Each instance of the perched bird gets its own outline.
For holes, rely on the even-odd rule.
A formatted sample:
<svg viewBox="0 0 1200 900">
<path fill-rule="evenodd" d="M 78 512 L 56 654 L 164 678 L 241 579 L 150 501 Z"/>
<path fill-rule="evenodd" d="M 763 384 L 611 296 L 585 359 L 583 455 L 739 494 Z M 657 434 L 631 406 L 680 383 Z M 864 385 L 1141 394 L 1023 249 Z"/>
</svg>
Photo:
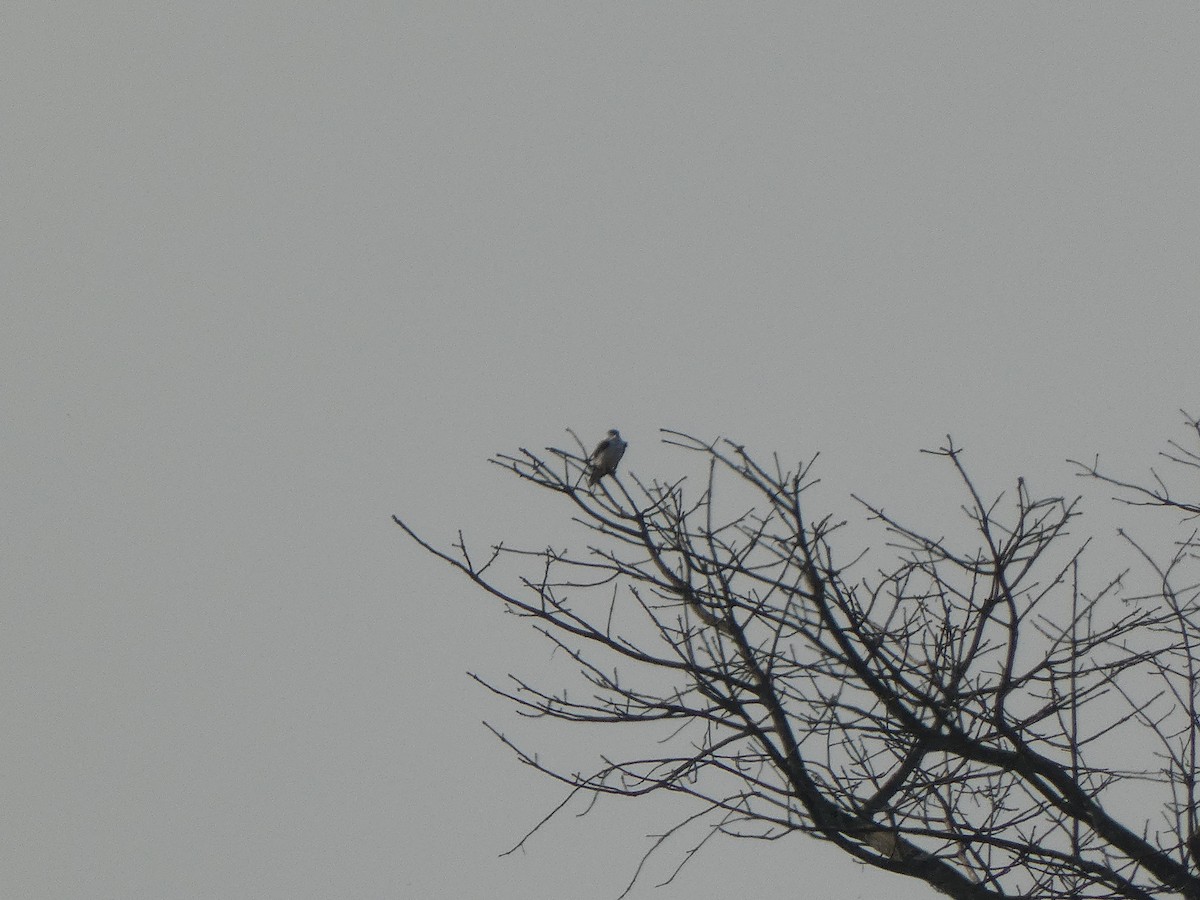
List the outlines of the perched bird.
<svg viewBox="0 0 1200 900">
<path fill-rule="evenodd" d="M 610 429 L 607 433 L 607 437 L 599 443 L 589 458 L 591 465 L 589 477 L 589 485 L 595 485 L 603 476 L 613 474 L 627 447 L 627 443 L 621 439 L 619 432 L 615 429 Z"/>
</svg>

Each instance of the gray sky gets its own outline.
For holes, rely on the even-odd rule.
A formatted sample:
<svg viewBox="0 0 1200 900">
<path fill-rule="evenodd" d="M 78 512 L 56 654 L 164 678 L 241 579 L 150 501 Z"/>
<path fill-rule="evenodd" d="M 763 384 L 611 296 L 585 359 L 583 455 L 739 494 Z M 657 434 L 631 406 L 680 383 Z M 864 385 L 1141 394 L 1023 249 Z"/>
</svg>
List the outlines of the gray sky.
<svg viewBox="0 0 1200 900">
<path fill-rule="evenodd" d="M 8 896 L 35 898 L 615 898 L 653 833 L 675 823 L 687 806 L 614 803 L 541 832 L 521 855 L 497 859 L 562 796 L 502 749 L 479 722 L 484 718 L 569 768 L 591 768 L 598 738 L 518 720 L 463 673 L 554 672 L 543 645 L 404 541 L 388 517 L 399 511 L 439 542 L 461 525 L 477 543 L 568 535 L 564 511 L 519 488 L 484 460 L 492 453 L 620 428 L 631 444 L 623 466 L 647 476 L 669 474 L 679 460 L 656 444 L 659 426 L 726 435 L 789 457 L 825 453 L 823 500 L 850 513 L 849 491 L 938 522 L 943 473 L 916 451 L 952 432 L 990 490 L 1024 474 L 1047 493 L 1075 491 L 1064 457 L 1100 453 L 1116 465 L 1143 468 L 1196 402 L 1200 12 L 1191 4 L 331 4 L 9 3 L 0 14 L 5 325 L 2 330 L 4 597 L 0 610 L 1 881 Z M 634 897 L 763 896 L 780 890 L 833 898 L 930 896 L 922 886 L 876 875 L 799 836 L 772 844 L 715 843 L 668 888 L 651 890 L 679 858 L 667 854 Z"/>
</svg>

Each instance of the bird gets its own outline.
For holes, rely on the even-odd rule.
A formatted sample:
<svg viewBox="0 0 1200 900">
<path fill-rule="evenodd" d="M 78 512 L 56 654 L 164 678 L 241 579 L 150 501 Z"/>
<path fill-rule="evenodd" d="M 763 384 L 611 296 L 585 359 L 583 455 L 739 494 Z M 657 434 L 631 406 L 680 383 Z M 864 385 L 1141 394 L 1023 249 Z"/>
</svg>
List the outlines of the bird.
<svg viewBox="0 0 1200 900">
<path fill-rule="evenodd" d="M 627 444 L 621 437 L 617 429 L 609 429 L 606 438 L 599 443 L 589 458 L 591 465 L 589 477 L 589 485 L 595 485 L 603 476 L 614 474 L 618 464 L 626 450 Z"/>
</svg>

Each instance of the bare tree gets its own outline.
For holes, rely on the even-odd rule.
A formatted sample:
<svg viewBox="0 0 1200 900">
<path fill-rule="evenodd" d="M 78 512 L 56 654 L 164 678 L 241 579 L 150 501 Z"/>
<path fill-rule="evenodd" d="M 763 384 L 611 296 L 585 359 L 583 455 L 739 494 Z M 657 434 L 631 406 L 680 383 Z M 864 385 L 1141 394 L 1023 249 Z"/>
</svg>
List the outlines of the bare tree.
<svg viewBox="0 0 1200 900">
<path fill-rule="evenodd" d="M 1087 543 L 1067 535 L 1079 501 L 1033 497 L 1021 479 L 1009 500 L 982 498 L 952 441 L 933 453 L 955 470 L 967 516 L 957 538 L 926 537 L 865 500 L 854 499 L 887 536 L 887 565 L 871 554 L 834 555 L 840 522 L 807 509 L 814 460 L 791 469 L 757 460 L 740 445 L 665 431 L 664 442 L 703 460 L 705 473 L 693 494 L 686 479 L 645 483 L 628 474 L 581 488 L 587 465 L 585 448 L 497 456 L 493 461 L 532 485 L 559 494 L 592 541 L 585 551 L 515 549 L 500 544 L 478 558 L 462 538 L 449 550 L 438 549 L 397 518 L 407 535 L 537 628 L 587 681 L 584 691 L 539 687 L 512 675 L 509 685 L 486 685 L 527 713 L 574 723 L 640 724 L 654 736 L 649 754 L 603 763 L 588 776 L 554 770 L 498 732 L 523 762 L 569 784 L 571 795 L 678 793 L 697 801 L 687 815 L 650 846 L 647 857 L 684 826 L 700 832 L 684 863 L 715 834 L 771 839 L 799 831 L 832 843 L 865 864 L 915 878 L 955 898 L 1200 898 L 1197 831 L 1198 671 L 1197 585 L 1182 574 L 1198 549 L 1193 530 L 1161 561 L 1125 536 L 1153 576 L 1153 590 L 1129 591 L 1121 571 L 1090 589 L 1081 574 Z M 1077 465 L 1080 475 L 1116 487 L 1123 502 L 1156 506 L 1189 517 L 1200 515 L 1200 504 L 1179 500 L 1157 474 L 1147 488 L 1106 475 L 1097 462 Z M 1200 454 L 1175 443 L 1164 456 L 1175 466 L 1200 470 Z M 507 561 L 517 565 L 511 585 L 500 573 Z"/>
</svg>

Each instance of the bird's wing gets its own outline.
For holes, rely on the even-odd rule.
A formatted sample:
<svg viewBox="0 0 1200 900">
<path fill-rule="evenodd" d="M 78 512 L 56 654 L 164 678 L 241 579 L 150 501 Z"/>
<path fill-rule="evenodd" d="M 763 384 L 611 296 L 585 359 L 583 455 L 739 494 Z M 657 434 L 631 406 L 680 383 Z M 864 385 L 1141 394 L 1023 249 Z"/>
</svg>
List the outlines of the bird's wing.
<svg viewBox="0 0 1200 900">
<path fill-rule="evenodd" d="M 601 456 L 610 446 L 610 440 L 606 439 L 599 443 L 593 452 L 590 458 L 595 459 Z"/>
</svg>

